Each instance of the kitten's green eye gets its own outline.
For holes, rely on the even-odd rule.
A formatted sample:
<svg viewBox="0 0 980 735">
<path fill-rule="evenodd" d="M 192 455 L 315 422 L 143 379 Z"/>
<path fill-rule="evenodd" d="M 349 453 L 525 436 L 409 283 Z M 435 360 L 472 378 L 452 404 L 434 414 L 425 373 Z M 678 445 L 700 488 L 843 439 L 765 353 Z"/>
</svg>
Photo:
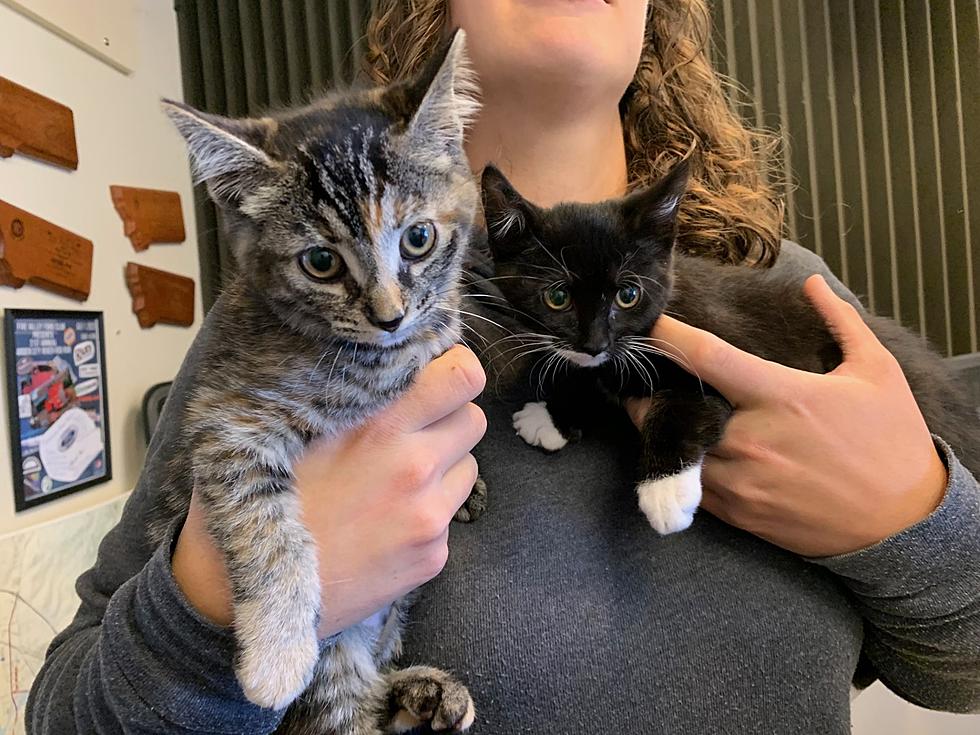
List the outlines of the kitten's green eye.
<svg viewBox="0 0 980 735">
<path fill-rule="evenodd" d="M 634 307 L 640 300 L 641 292 L 639 287 L 634 284 L 625 284 L 620 286 L 615 298 L 616 305 L 623 309 L 628 309 Z"/>
<path fill-rule="evenodd" d="M 417 260 L 430 253 L 436 242 L 436 232 L 434 224 L 430 221 L 422 221 L 411 225 L 403 232 L 401 240 L 401 250 L 404 257 L 410 260 Z"/>
<path fill-rule="evenodd" d="M 319 282 L 325 282 L 333 280 L 340 276 L 344 272 L 345 266 L 343 259 L 333 250 L 323 247 L 316 247 L 304 251 L 300 257 L 300 265 L 305 274 L 312 279 Z"/>
<path fill-rule="evenodd" d="M 567 288 L 563 286 L 554 286 L 544 291 L 543 297 L 546 305 L 550 308 L 556 311 L 563 311 L 569 308 L 572 302 L 571 295 Z"/>
</svg>

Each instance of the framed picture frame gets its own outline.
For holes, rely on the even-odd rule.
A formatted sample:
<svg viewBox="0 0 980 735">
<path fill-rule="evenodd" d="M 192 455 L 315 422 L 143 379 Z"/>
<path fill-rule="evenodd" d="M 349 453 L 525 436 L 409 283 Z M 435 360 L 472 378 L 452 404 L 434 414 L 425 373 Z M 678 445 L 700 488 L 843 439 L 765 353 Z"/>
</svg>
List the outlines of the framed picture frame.
<svg viewBox="0 0 980 735">
<path fill-rule="evenodd" d="M 8 309 L 4 313 L 5 366 L 15 506 L 18 512 L 112 479 L 103 312 Z"/>
</svg>

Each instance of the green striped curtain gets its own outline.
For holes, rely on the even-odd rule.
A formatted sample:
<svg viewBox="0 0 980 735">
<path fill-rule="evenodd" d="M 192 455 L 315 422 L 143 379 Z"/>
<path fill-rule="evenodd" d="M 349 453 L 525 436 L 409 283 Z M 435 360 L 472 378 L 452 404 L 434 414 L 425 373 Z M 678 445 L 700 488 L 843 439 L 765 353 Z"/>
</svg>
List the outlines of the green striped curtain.
<svg viewBox="0 0 980 735">
<path fill-rule="evenodd" d="M 740 107 L 747 121 L 782 134 L 784 145 L 782 171 L 786 181 L 788 235 L 821 255 L 846 284 L 879 314 L 892 316 L 927 336 L 936 348 L 948 355 L 977 352 L 980 290 L 980 72 L 980 0 L 713 0 L 715 23 L 714 63 L 744 89 Z"/>
<path fill-rule="evenodd" d="M 980 281 L 980 95 L 980 0 L 714 0 L 714 64 L 742 87 L 741 109 L 749 123 L 778 132 L 785 142 L 781 165 L 786 185 L 787 235 L 820 254 L 849 287 L 879 313 L 895 317 L 927 336 L 940 351 L 950 355 L 978 352 Z M 268 107 L 302 102 L 320 89 L 350 83 L 361 59 L 369 0 L 176 0 L 186 101 L 205 110 L 232 115 L 254 114 Z M 196 200 L 205 308 L 210 307 L 232 265 L 218 228 L 215 212 L 201 190 Z"/>
<path fill-rule="evenodd" d="M 175 0 L 182 68 L 185 102 L 208 112 L 236 116 L 259 114 L 265 109 L 305 102 L 320 91 L 349 84 L 356 74 L 363 51 L 363 29 L 369 10 L 369 0 Z M 234 267 L 227 246 L 220 232 L 216 211 L 202 187 L 196 188 L 195 197 L 201 270 L 201 286 L 205 309 L 209 309 Z"/>
</svg>

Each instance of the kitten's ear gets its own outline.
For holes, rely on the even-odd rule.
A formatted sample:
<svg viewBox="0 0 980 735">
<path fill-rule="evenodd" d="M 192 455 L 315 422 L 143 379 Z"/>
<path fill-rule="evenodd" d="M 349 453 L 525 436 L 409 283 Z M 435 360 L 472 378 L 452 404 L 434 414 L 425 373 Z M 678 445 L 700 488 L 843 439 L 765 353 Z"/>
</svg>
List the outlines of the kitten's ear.
<svg viewBox="0 0 980 735">
<path fill-rule="evenodd" d="M 644 240 L 670 241 L 671 245 L 676 234 L 676 217 L 679 206 L 688 186 L 690 169 L 688 160 L 684 159 L 675 165 L 655 184 L 635 192 L 627 197 L 622 204 L 624 220 L 633 230 L 637 237 Z"/>
<path fill-rule="evenodd" d="M 276 162 L 262 149 L 269 136 L 275 130 L 276 122 L 270 118 L 252 119 L 233 119 L 201 112 L 183 103 L 163 99 L 162 107 L 187 142 L 193 166 L 195 183 L 206 182 L 211 195 L 217 204 L 228 207 L 237 207 L 244 195 L 266 182 L 276 173 Z"/>
<path fill-rule="evenodd" d="M 523 246 L 523 236 L 535 218 L 536 207 L 525 199 L 514 188 L 499 169 L 489 163 L 483 170 L 481 181 L 481 190 L 487 229 L 489 246 L 494 257 L 512 255 Z"/>
<path fill-rule="evenodd" d="M 465 129 L 475 119 L 480 107 L 478 98 L 479 92 L 475 73 L 469 63 L 466 53 L 466 34 L 461 30 L 457 30 L 432 59 L 409 90 L 409 98 L 419 99 L 408 127 L 408 134 L 415 148 L 438 156 L 447 151 L 462 154 Z"/>
</svg>

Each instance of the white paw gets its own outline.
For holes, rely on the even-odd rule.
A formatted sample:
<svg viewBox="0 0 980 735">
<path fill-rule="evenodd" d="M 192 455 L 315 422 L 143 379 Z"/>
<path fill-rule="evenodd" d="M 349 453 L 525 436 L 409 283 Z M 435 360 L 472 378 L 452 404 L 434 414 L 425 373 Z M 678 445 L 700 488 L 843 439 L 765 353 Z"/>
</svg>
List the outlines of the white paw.
<svg viewBox="0 0 980 735">
<path fill-rule="evenodd" d="M 701 462 L 674 475 L 643 481 L 637 487 L 640 507 L 653 528 L 662 535 L 679 532 L 686 529 L 690 526 L 702 496 L 701 476 Z"/>
<path fill-rule="evenodd" d="M 540 447 L 548 451 L 558 451 L 567 444 L 567 440 L 555 426 L 545 402 L 527 402 L 524 407 L 513 415 L 513 426 L 519 436 L 530 445 Z"/>
<path fill-rule="evenodd" d="M 281 710 L 293 702 L 307 687 L 311 679 L 320 654 L 316 636 L 312 631 L 288 646 L 277 645 L 269 646 L 254 644 L 242 649 L 236 671 L 236 675 L 247 698 L 261 707 Z"/>
</svg>

